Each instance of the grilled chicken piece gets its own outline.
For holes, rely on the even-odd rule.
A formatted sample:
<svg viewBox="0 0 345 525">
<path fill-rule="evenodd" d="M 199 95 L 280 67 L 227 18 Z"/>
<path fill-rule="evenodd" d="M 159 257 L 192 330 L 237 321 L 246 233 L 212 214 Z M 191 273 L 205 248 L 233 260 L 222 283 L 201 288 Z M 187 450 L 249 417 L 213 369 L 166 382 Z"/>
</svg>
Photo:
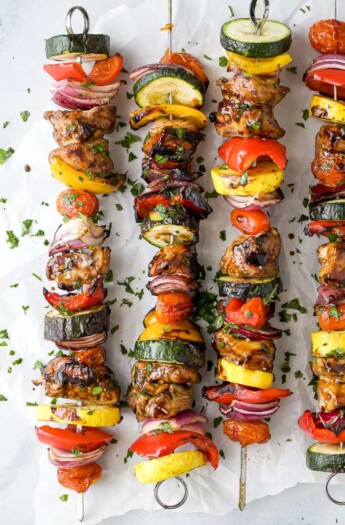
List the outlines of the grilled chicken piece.
<svg viewBox="0 0 345 525">
<path fill-rule="evenodd" d="M 245 75 L 244 71 L 235 67 L 233 78 L 220 78 L 216 83 L 221 89 L 223 98 L 227 99 L 232 96 L 236 97 L 241 101 L 250 105 L 265 105 L 273 107 L 279 103 L 286 95 L 291 90 L 287 87 L 279 86 L 280 80 L 279 76 L 280 72 L 277 70 L 275 73 L 267 75 Z"/>
<path fill-rule="evenodd" d="M 56 397 L 74 399 L 100 404 L 117 404 L 120 399 L 120 388 L 111 370 L 102 364 L 95 366 L 91 366 L 84 363 L 74 356 L 63 356 L 54 358 L 43 368 L 42 375 L 38 380 L 32 382 L 36 385 L 44 383 L 46 396 L 55 398 Z M 95 387 L 100 387 L 101 391 L 96 394 L 92 393 Z M 87 358 L 86 354 L 80 358 L 90 360 L 90 354 Z M 96 348 L 96 359 L 100 358 L 99 352 Z"/>
<path fill-rule="evenodd" d="M 319 273 L 319 282 L 326 285 L 340 287 L 345 285 L 345 243 L 331 242 L 320 246 L 317 250 L 317 254 L 319 262 L 321 265 L 321 269 Z"/>
<path fill-rule="evenodd" d="M 311 367 L 314 375 L 320 378 L 340 383 L 345 383 L 345 359 L 331 358 L 319 358 L 313 357 Z"/>
<path fill-rule="evenodd" d="M 54 138 L 60 146 L 69 146 L 73 144 L 79 144 L 102 137 L 106 134 L 110 133 L 114 130 L 116 122 L 116 106 L 105 105 L 100 107 L 96 107 L 86 111 L 79 110 L 69 111 L 48 111 L 44 113 L 44 118 L 50 121 L 54 129 Z"/>
<path fill-rule="evenodd" d="M 142 389 L 146 389 L 149 383 L 161 382 L 177 384 L 196 384 L 201 382 L 201 375 L 193 368 L 185 365 L 181 365 L 157 362 L 145 361 L 137 361 L 133 367 L 131 373 L 133 384 Z"/>
<path fill-rule="evenodd" d="M 96 346 L 88 349 L 78 350 L 73 353 L 73 359 L 87 366 L 93 367 L 105 364 L 106 354 L 105 349 L 101 346 Z"/>
<path fill-rule="evenodd" d="M 152 158 L 158 166 L 164 166 L 169 168 L 186 167 L 190 161 L 191 157 L 194 153 L 198 144 L 203 137 L 203 134 L 199 132 L 197 126 L 190 122 L 179 119 L 170 120 L 165 118 L 156 120 L 145 138 L 143 149 L 144 153 Z"/>
<path fill-rule="evenodd" d="M 78 281 L 81 285 L 89 283 L 99 275 L 104 275 L 108 272 L 110 265 L 110 256 L 111 250 L 107 247 L 93 247 L 95 248 L 68 252 L 54 256 L 49 259 L 47 264 L 46 275 L 49 280 L 53 280 L 58 284 L 60 288 L 71 290 L 75 289 L 75 282 Z"/>
<path fill-rule="evenodd" d="M 109 154 L 109 141 L 101 138 L 82 144 L 75 144 L 68 146 L 58 148 L 52 151 L 49 155 L 49 162 L 53 161 L 54 157 L 58 157 L 76 170 L 86 171 L 87 170 L 93 174 L 97 174 L 103 177 L 105 177 L 113 172 L 114 168 L 113 162 Z"/>
<path fill-rule="evenodd" d="M 200 267 L 197 261 L 197 256 L 194 245 L 180 244 L 172 244 L 164 247 L 157 252 L 149 264 L 148 273 L 149 277 L 155 277 L 164 274 L 176 274 L 185 276 L 191 279 L 197 279 L 200 271 Z"/>
<path fill-rule="evenodd" d="M 325 411 L 330 411 L 339 408 L 345 407 L 345 383 L 339 383 L 325 379 L 319 379 L 317 386 L 317 391 L 318 405 L 320 410 Z"/>
<path fill-rule="evenodd" d="M 328 124 L 322 126 L 316 136 L 315 143 L 315 148 L 316 156 L 326 152 L 335 153 L 345 153 L 345 133 L 344 126 L 333 124 Z"/>
<path fill-rule="evenodd" d="M 193 398 L 192 390 L 190 386 L 161 383 L 147 383 L 146 388 L 142 390 L 138 387 L 134 385 L 130 385 L 126 398 L 128 404 L 132 410 L 136 415 L 137 420 L 141 421 L 146 418 L 150 417 L 156 419 L 173 417 L 179 412 L 192 408 Z"/>
<path fill-rule="evenodd" d="M 239 338 L 221 329 L 214 332 L 212 343 L 214 348 L 220 356 L 228 358 L 234 363 L 245 367 L 252 370 L 260 370 L 270 372 L 273 370 L 273 364 L 276 348 L 273 342 Z"/>
<path fill-rule="evenodd" d="M 278 231 L 275 227 L 270 229 L 255 236 L 251 235 L 240 235 L 230 244 L 220 261 L 220 267 L 221 273 L 230 275 L 233 277 L 245 278 L 249 277 L 254 278 L 272 278 L 278 275 L 279 271 L 278 261 L 281 245 L 281 239 Z"/>
</svg>

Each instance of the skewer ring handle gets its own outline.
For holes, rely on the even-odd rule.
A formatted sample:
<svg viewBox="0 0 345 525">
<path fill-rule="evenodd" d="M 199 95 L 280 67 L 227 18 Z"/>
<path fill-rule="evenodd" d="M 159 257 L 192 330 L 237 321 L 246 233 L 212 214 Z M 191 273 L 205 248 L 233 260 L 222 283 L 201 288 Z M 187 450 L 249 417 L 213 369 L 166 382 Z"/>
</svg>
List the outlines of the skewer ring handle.
<svg viewBox="0 0 345 525">
<path fill-rule="evenodd" d="M 154 496 L 158 504 L 165 509 L 176 509 L 182 506 L 186 501 L 188 497 L 188 488 L 187 484 L 180 476 L 176 476 L 175 479 L 179 481 L 182 485 L 184 489 L 184 494 L 181 500 L 175 504 L 171 505 L 166 504 L 160 499 L 159 494 L 159 489 L 161 486 L 166 480 L 161 481 L 157 483 L 156 484 L 154 490 Z"/>
<path fill-rule="evenodd" d="M 333 472 L 328 478 L 325 485 L 325 488 L 327 496 L 332 503 L 339 505 L 345 505 L 345 501 L 341 501 L 337 500 L 331 496 L 329 489 L 329 485 L 332 479 L 340 473 L 338 472 Z"/>
<path fill-rule="evenodd" d="M 264 0 L 264 12 L 262 18 L 258 21 L 255 14 L 257 2 L 257 0 L 252 0 L 250 6 L 250 17 L 255 29 L 255 35 L 259 35 L 269 15 L 269 0 Z"/>
<path fill-rule="evenodd" d="M 72 35 L 75 34 L 72 28 L 72 17 L 73 13 L 77 10 L 81 12 L 83 18 L 84 24 L 84 28 L 82 32 L 82 34 L 87 34 L 89 30 L 90 23 L 89 21 L 89 17 L 87 12 L 83 7 L 79 6 L 75 6 L 71 8 L 70 8 L 66 16 L 65 22 L 68 35 Z"/>
</svg>

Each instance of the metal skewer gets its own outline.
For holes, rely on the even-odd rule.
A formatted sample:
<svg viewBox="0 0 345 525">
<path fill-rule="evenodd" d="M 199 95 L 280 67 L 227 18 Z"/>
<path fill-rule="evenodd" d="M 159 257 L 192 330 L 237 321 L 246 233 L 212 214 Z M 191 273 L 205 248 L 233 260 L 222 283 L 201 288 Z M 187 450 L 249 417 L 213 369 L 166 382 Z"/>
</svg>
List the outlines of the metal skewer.
<svg viewBox="0 0 345 525">
<path fill-rule="evenodd" d="M 240 476 L 239 479 L 239 495 L 238 506 L 241 511 L 243 511 L 246 505 L 246 485 L 247 463 L 247 447 L 241 446 Z M 253 24 L 256 35 L 259 35 L 262 30 L 265 23 L 268 18 L 269 14 L 269 0 L 264 0 L 264 12 L 262 18 L 258 20 L 255 13 L 257 5 L 257 0 L 252 0 L 250 6 L 250 18 Z"/>
<path fill-rule="evenodd" d="M 82 522 L 84 518 L 84 493 L 78 493 L 77 496 L 77 517 L 79 522 Z M 76 430 L 77 434 L 82 432 L 82 425 L 78 425 L 76 426 Z M 83 402 L 79 401 L 77 402 L 78 406 L 82 406 L 82 403 Z"/>
<path fill-rule="evenodd" d="M 173 29 L 172 20 L 172 0 L 168 0 L 168 28 L 169 26 L 168 33 L 168 48 L 170 53 L 172 53 L 172 27 Z M 168 93 L 168 103 L 170 106 L 173 102 L 173 98 L 172 93 Z M 170 240 L 170 244 L 174 244 L 174 236 L 170 234 L 169 242 Z M 169 116 L 169 120 L 173 121 L 173 116 L 171 113 Z"/>
</svg>

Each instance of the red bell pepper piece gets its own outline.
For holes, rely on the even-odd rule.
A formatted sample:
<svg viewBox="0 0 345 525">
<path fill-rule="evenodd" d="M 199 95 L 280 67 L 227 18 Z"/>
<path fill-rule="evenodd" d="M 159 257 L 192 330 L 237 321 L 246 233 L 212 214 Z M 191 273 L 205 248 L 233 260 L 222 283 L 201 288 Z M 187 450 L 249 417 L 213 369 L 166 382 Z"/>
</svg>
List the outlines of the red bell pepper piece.
<svg viewBox="0 0 345 525">
<path fill-rule="evenodd" d="M 345 330 L 345 304 L 341 304 L 337 306 L 324 305 L 316 307 L 316 311 L 318 322 L 320 326 L 321 330 L 330 331 Z"/>
<path fill-rule="evenodd" d="M 237 137 L 225 142 L 218 150 L 219 155 L 230 168 L 237 172 L 244 173 L 259 157 L 268 156 L 281 169 L 285 168 L 287 163 L 286 150 L 285 146 L 274 140 L 261 138 L 241 138 Z"/>
<path fill-rule="evenodd" d="M 50 427 L 48 424 L 40 427 L 35 427 L 36 435 L 40 442 L 59 449 L 69 451 L 76 449 L 81 452 L 90 452 L 100 447 L 101 445 L 109 443 L 113 436 L 97 428 L 83 427 L 81 431 L 77 433 L 75 425 L 69 425 L 66 429 Z"/>
<path fill-rule="evenodd" d="M 96 278 L 88 287 L 84 292 L 77 294 L 73 294 L 61 295 L 57 293 L 51 292 L 44 288 L 43 293 L 45 298 L 49 304 L 58 310 L 64 308 L 73 312 L 88 308 L 100 304 L 106 296 L 107 290 L 102 287 L 102 278 Z"/>
<path fill-rule="evenodd" d="M 156 458 L 173 453 L 175 449 L 188 443 L 194 444 L 197 448 L 206 453 L 208 460 L 214 469 L 218 468 L 219 458 L 218 449 L 211 439 L 206 436 L 194 432 L 180 430 L 182 431 L 168 432 L 163 432 L 146 434 L 141 436 L 131 445 L 130 450 L 142 456 L 150 458 Z"/>
<path fill-rule="evenodd" d="M 264 304 L 261 297 L 250 298 L 247 302 L 245 300 L 233 298 L 230 300 L 225 310 L 225 320 L 238 325 L 242 324 L 246 324 L 254 327 L 260 329 L 267 323 L 270 312 L 270 307 Z"/>
<path fill-rule="evenodd" d="M 304 233 L 309 236 L 316 235 L 322 235 L 327 237 L 331 234 L 337 235 L 335 237 L 340 237 L 345 236 L 345 221 L 334 221 L 321 220 L 317 221 L 313 221 L 307 224 L 304 229 Z"/>
<path fill-rule="evenodd" d="M 44 64 L 43 68 L 54 80 L 59 81 L 64 80 L 69 78 L 81 82 L 86 83 L 90 81 L 87 75 L 83 69 L 81 65 L 75 62 L 71 63 L 67 62 L 66 63 L 52 64 Z"/>
<path fill-rule="evenodd" d="M 234 383 L 225 383 L 222 385 L 216 386 L 204 387 L 202 393 L 203 397 L 208 399 L 208 400 L 223 404 L 231 404 L 231 402 L 235 400 L 253 404 L 262 404 L 282 398 L 289 397 L 293 393 L 287 389 L 271 388 L 273 389 L 262 390 L 249 387 Z"/>
<path fill-rule="evenodd" d="M 299 419 L 298 424 L 302 431 L 308 435 L 311 439 L 325 443 L 338 443 L 345 442 L 345 430 L 340 431 L 338 435 L 334 435 L 333 431 L 327 429 L 323 426 L 321 421 L 316 419 L 316 414 L 308 410 L 306 410 Z"/>
</svg>

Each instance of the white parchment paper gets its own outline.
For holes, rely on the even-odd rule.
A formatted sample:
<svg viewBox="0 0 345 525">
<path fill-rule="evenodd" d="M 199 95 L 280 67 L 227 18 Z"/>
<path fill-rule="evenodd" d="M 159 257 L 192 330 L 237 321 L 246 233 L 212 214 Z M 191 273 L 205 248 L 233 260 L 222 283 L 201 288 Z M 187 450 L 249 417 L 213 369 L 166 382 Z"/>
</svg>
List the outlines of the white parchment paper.
<svg viewBox="0 0 345 525">
<path fill-rule="evenodd" d="M 47 250 L 43 242 L 51 239 L 60 221 L 55 209 L 55 197 L 64 188 L 50 176 L 47 155 L 55 147 L 50 126 L 42 117 L 43 110 L 55 109 L 49 95 L 49 78 L 43 73 L 44 53 L 44 38 L 64 32 L 64 16 L 72 4 L 68 1 L 46 2 L 31 0 L 30 7 L 19 1 L 4 10 L 0 47 L 3 69 L 8 74 L 1 78 L 0 148 L 14 147 L 15 153 L 0 169 L 0 196 L 7 199 L 6 204 L 0 204 L 0 296 L 1 300 L 0 329 L 9 329 L 8 346 L 1 347 L 0 364 L 1 368 L 0 381 L 1 393 L 17 403 L 16 415 L 32 421 L 32 436 L 17 434 L 18 456 L 8 461 L 2 457 L 3 483 L 10 483 L 23 462 L 39 464 L 36 494 L 36 525 L 72 524 L 76 522 L 76 496 L 57 484 L 55 468 L 48 463 L 45 447 L 35 441 L 33 409 L 25 406 L 27 402 L 50 402 L 30 382 L 39 373 L 32 368 L 36 359 L 46 363 L 53 345 L 43 340 L 43 321 L 46 305 L 42 295 L 42 283 L 32 273 L 44 278 Z M 333 2 L 313 0 L 307 8 L 305 2 L 276 0 L 272 4 L 270 18 L 287 22 L 293 31 L 292 53 L 297 73 L 282 72 L 282 84 L 290 86 L 291 91 L 274 112 L 287 135 L 281 141 L 287 146 L 289 162 L 284 183 L 285 202 L 270 211 L 273 225 L 279 228 L 283 241 L 280 265 L 285 289 L 282 302 L 298 297 L 308 311 L 307 315 L 298 314 L 298 321 L 280 327 L 291 330 L 291 337 L 285 336 L 277 344 L 278 350 L 275 364 L 276 386 L 281 386 L 281 367 L 286 351 L 294 353 L 285 386 L 293 390 L 295 395 L 282 402 L 280 411 L 271 419 L 272 440 L 263 446 L 251 446 L 248 450 L 248 501 L 281 491 L 300 482 L 314 481 L 315 477 L 305 466 L 305 452 L 308 442 L 297 427 L 297 419 L 304 409 L 316 406 L 309 383 L 311 378 L 309 333 L 316 327 L 311 313 L 317 285 L 311 275 L 318 271 L 315 254 L 318 242 L 304 237 L 300 216 L 308 213 L 302 203 L 312 179 L 310 168 L 318 122 L 303 120 L 302 113 L 308 106 L 311 93 L 303 86 L 302 75 L 314 54 L 307 40 L 308 27 L 317 19 L 333 17 Z M 112 222 L 112 236 L 107 242 L 112 249 L 113 283 L 109 283 L 109 299 L 118 299 L 112 308 L 111 326 L 119 325 L 119 330 L 106 343 L 108 364 L 114 369 L 125 394 L 133 361 L 120 352 L 120 343 L 130 350 L 142 329 L 142 320 L 155 301 L 147 290 L 141 302 L 116 282 L 135 275 L 132 286 L 136 292 L 146 287 L 147 266 L 156 250 L 139 238 L 140 230 L 134 220 L 132 195 L 129 186 L 126 192 L 103 198 L 101 204 L 107 222 Z M 167 6 L 163 0 L 89 1 L 79 2 L 89 11 L 92 31 L 110 34 L 112 50 L 123 53 L 126 70 L 159 60 L 167 46 L 167 33 L 158 31 L 167 21 Z M 130 409 L 123 409 L 123 422 L 112 431 L 119 443 L 110 446 L 102 460 L 103 478 L 85 495 L 85 523 L 91 525 L 109 516 L 120 515 L 134 509 L 154 510 L 159 508 L 153 497 L 153 486 L 140 486 L 131 470 L 138 457 L 124 461 L 128 447 L 139 434 L 139 427 Z M 185 50 L 200 58 L 210 79 L 210 85 L 203 110 L 207 114 L 215 109 L 221 95 L 214 81 L 227 71 L 217 63 L 224 52 L 219 43 L 220 26 L 229 18 L 228 2 L 219 0 L 174 0 L 174 22 L 173 45 L 175 50 Z M 189 498 L 182 511 L 224 515 L 237 505 L 240 449 L 222 434 L 221 427 L 213 428 L 213 419 L 219 416 L 217 406 L 203 402 L 200 395 L 201 385 L 194 389 L 197 409 L 205 405 L 209 423 L 208 430 L 225 456 L 216 472 L 208 466 L 188 476 Z M 227 245 L 237 234 L 229 224 L 230 207 L 219 197 L 209 201 L 215 212 L 201 224 L 198 251 L 200 263 L 213 269 L 208 271 L 204 287 L 217 293 L 213 278 Z M 114 160 L 119 171 L 127 171 L 131 180 L 140 179 L 141 143 L 131 146 L 138 159 L 128 163 L 128 152 L 114 143 L 122 138 L 129 129 L 128 125 L 109 137 Z M 208 191 L 213 190 L 209 170 L 219 162 L 216 151 L 222 141 L 210 124 L 206 130 L 206 140 L 198 147 L 197 154 L 205 159 L 206 173 L 201 182 Z M 134 101 L 125 95 L 133 90 L 128 78 L 128 84 L 116 100 L 120 120 L 127 123 L 128 113 L 135 108 Z M 236 16 L 248 16 L 248 1 L 234 0 L 230 3 Z M 24 219 L 34 219 L 31 234 L 44 229 L 44 236 L 20 236 Z M 12 230 L 20 239 L 19 247 L 12 250 L 6 242 L 6 230 Z M 214 372 L 203 370 L 203 384 L 214 384 Z M 216 356 L 209 344 L 211 336 L 205 335 L 209 345 L 207 359 L 216 364 Z M 23 123 L 18 113 L 28 109 L 31 114 L 27 122 Z M 57 498 L 68 491 L 70 497 L 65 504 Z M 226 230 L 226 243 L 219 238 L 219 230 Z M 121 305 L 123 298 L 132 301 L 134 306 Z M 10 364 L 18 358 L 24 359 L 21 365 Z M 297 370 L 304 372 L 302 378 L 294 377 Z M 31 172 L 24 172 L 24 164 L 30 164 Z M 10 124 L 4 130 L 1 123 L 8 120 Z M 147 130 L 137 132 L 143 139 Z M 117 210 L 115 203 L 121 204 L 123 211 Z M 22 306 L 29 306 L 25 314 Z M 304 123 L 305 129 L 295 124 Z"/>
</svg>

